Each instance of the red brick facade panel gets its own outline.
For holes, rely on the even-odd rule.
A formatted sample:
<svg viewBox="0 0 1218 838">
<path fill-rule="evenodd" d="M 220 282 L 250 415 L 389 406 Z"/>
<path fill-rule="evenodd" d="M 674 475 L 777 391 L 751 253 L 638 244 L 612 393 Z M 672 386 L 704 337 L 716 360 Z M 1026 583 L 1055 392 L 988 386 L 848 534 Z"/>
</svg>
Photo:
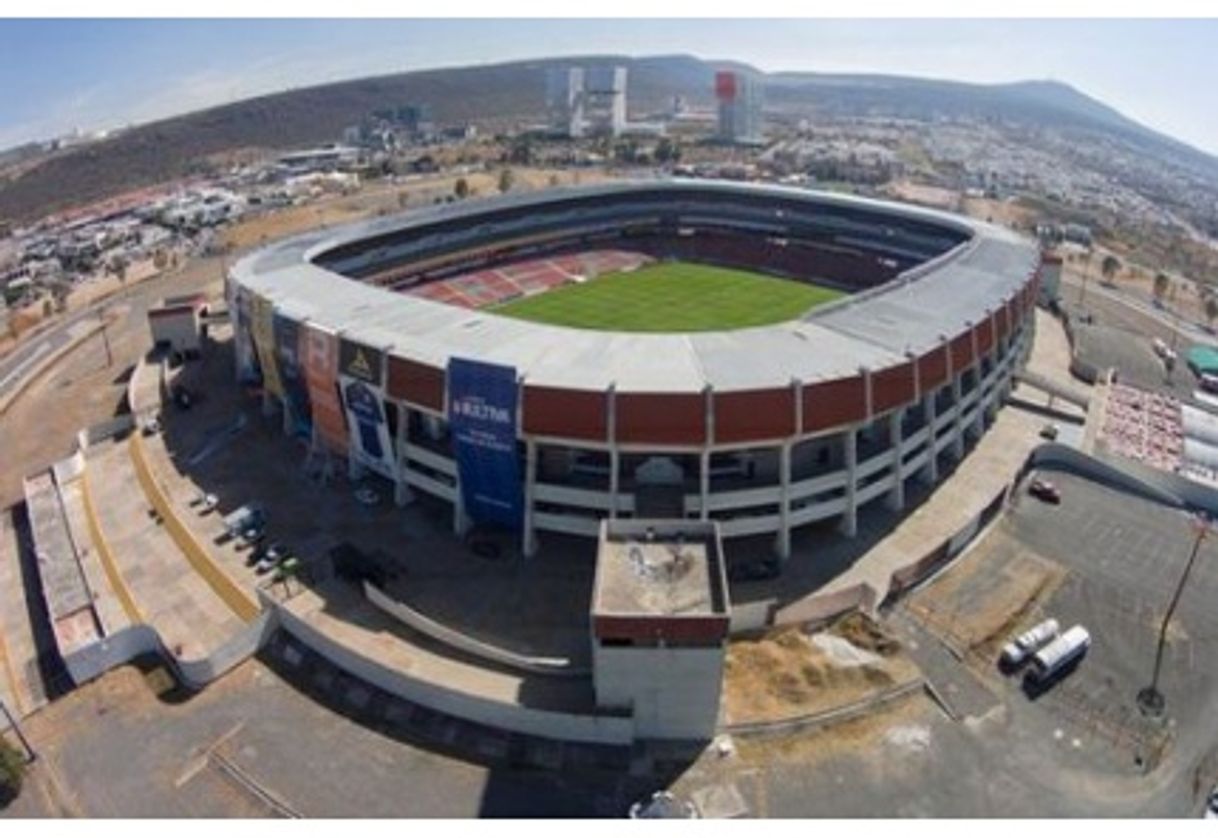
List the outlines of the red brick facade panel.
<svg viewBox="0 0 1218 838">
<path fill-rule="evenodd" d="M 445 393 L 445 373 L 443 369 L 390 355 L 388 359 L 387 394 L 389 398 L 438 411 L 443 412 Z"/>
<path fill-rule="evenodd" d="M 645 443 L 663 445 L 703 445 L 706 440 L 706 400 L 704 394 L 665 394 L 619 393 L 616 397 L 616 436 L 618 442 L 630 444 Z"/>
<path fill-rule="evenodd" d="M 994 336 L 993 321 L 992 317 L 987 317 L 979 323 L 975 330 L 977 339 L 977 351 L 979 355 L 984 355 L 990 352 L 994 344 Z"/>
<path fill-rule="evenodd" d="M 914 362 L 910 362 L 873 372 L 871 378 L 873 416 L 913 402 L 917 397 Z"/>
<path fill-rule="evenodd" d="M 920 357 L 918 361 L 919 385 L 922 393 L 927 393 L 939 387 L 948 381 L 948 372 L 947 351 L 945 347 L 941 346 L 930 350 L 927 354 Z"/>
<path fill-rule="evenodd" d="M 694 645 L 717 645 L 728 635 L 729 619 L 725 616 L 688 617 L 678 619 L 640 616 L 596 615 L 593 620 L 593 633 L 598 640 L 624 640 L 639 641 L 643 646 L 662 638 L 666 641 Z"/>
<path fill-rule="evenodd" d="M 973 361 L 973 337 L 971 330 L 958 335 L 950 342 L 949 347 L 951 358 L 951 367 L 953 374 L 957 373 L 971 365 Z"/>
<path fill-rule="evenodd" d="M 794 392 L 790 387 L 770 390 L 756 390 L 713 394 L 714 416 L 714 435 L 716 443 L 730 443 L 769 440 L 790 436 L 796 434 Z"/>
<path fill-rule="evenodd" d="M 582 391 L 526 385 L 523 394 L 523 409 L 522 426 L 525 433 L 532 435 L 549 436 L 603 442 L 608 438 L 608 393 L 592 391 Z"/>
<path fill-rule="evenodd" d="M 823 430 L 846 424 L 865 421 L 867 417 L 866 392 L 864 378 L 860 375 L 851 378 L 839 379 L 805 385 L 803 389 L 803 430 L 808 433 Z"/>
<path fill-rule="evenodd" d="M 1005 303 L 996 310 L 996 335 L 999 340 L 1005 339 L 1011 333 L 1009 308 Z"/>
</svg>

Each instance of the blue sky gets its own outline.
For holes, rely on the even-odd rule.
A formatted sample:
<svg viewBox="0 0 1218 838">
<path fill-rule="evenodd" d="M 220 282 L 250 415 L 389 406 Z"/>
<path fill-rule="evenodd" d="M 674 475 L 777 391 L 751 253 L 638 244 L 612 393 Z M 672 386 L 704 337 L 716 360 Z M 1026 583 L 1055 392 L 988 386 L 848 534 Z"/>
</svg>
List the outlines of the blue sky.
<svg viewBox="0 0 1218 838">
<path fill-rule="evenodd" d="M 979 82 L 1049 79 L 1067 82 L 1150 126 L 1218 155 L 1218 21 L 976 20 L 621 20 L 391 20 L 0 20 L 0 148 L 77 129 L 92 130 L 151 120 L 253 95 L 334 80 L 413 69 L 553 55 L 608 52 L 638 55 L 679 52 L 745 61 L 765 70 L 892 73 Z"/>
</svg>

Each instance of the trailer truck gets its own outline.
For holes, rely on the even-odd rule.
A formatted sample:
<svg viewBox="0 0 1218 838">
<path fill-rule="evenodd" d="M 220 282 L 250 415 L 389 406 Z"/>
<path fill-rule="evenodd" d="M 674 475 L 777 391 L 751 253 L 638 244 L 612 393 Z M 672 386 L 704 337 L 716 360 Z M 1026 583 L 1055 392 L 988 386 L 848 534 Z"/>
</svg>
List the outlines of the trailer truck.
<svg viewBox="0 0 1218 838">
<path fill-rule="evenodd" d="M 1029 676 L 1035 684 L 1044 684 L 1061 673 L 1085 655 L 1091 644 L 1091 638 L 1086 629 L 1080 625 L 1075 625 L 1035 653 L 1032 657 L 1030 665 Z"/>
</svg>

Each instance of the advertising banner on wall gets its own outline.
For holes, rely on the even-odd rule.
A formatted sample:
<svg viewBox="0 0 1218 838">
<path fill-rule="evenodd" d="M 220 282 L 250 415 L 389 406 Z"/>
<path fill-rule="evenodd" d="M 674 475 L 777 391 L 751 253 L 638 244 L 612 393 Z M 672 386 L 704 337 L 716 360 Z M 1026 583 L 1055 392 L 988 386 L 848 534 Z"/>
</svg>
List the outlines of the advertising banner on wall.
<svg viewBox="0 0 1218 838">
<path fill-rule="evenodd" d="M 383 380 L 384 353 L 351 341 L 341 340 L 339 354 L 339 379 L 348 422 L 350 449 L 359 463 L 391 479 L 396 479 L 396 465 L 384 408 L 382 384 Z"/>
<path fill-rule="evenodd" d="M 261 376 L 253 346 L 251 330 L 252 326 L 250 295 L 239 286 L 232 284 L 228 301 L 233 331 L 238 381 L 243 384 L 261 386 Z"/>
<path fill-rule="evenodd" d="M 284 398 L 289 406 L 294 425 L 293 432 L 298 436 L 310 438 L 312 430 L 312 422 L 307 381 L 300 357 L 300 328 L 296 321 L 284 316 L 276 314 L 273 319 L 276 357 L 279 374 L 284 391 Z"/>
<path fill-rule="evenodd" d="M 516 368 L 452 357 L 448 366 L 448 414 L 463 500 L 467 514 L 477 523 L 492 523 L 518 530 L 522 524 L 523 498 L 520 463 L 516 443 L 518 388 Z"/>
<path fill-rule="evenodd" d="M 299 358 L 303 364 L 314 427 L 323 442 L 336 453 L 345 453 L 347 449 L 347 430 L 343 407 L 339 396 L 338 377 L 338 339 L 334 334 L 305 322 L 299 326 L 300 340 Z"/>
<path fill-rule="evenodd" d="M 261 370 L 264 388 L 273 395 L 283 398 L 284 393 L 276 359 L 273 329 L 273 303 L 255 294 L 252 299 L 252 318 L 251 331 Z"/>
</svg>

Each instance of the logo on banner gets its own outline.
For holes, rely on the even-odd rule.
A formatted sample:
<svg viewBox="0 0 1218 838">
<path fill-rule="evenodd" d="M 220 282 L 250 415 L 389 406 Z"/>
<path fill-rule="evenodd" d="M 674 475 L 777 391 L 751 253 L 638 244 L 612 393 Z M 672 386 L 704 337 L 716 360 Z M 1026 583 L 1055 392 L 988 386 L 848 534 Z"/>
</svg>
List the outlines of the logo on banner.
<svg viewBox="0 0 1218 838">
<path fill-rule="evenodd" d="M 361 450 L 370 460 L 379 464 L 384 459 L 386 454 L 381 437 L 381 426 L 386 423 L 380 408 L 378 395 L 363 381 L 353 380 L 346 385 L 345 396 L 348 408 L 354 418 Z"/>
<path fill-rule="evenodd" d="M 355 377 L 367 380 L 372 377 L 372 369 L 363 350 L 358 348 L 355 356 L 348 368 L 348 373 Z"/>
</svg>

